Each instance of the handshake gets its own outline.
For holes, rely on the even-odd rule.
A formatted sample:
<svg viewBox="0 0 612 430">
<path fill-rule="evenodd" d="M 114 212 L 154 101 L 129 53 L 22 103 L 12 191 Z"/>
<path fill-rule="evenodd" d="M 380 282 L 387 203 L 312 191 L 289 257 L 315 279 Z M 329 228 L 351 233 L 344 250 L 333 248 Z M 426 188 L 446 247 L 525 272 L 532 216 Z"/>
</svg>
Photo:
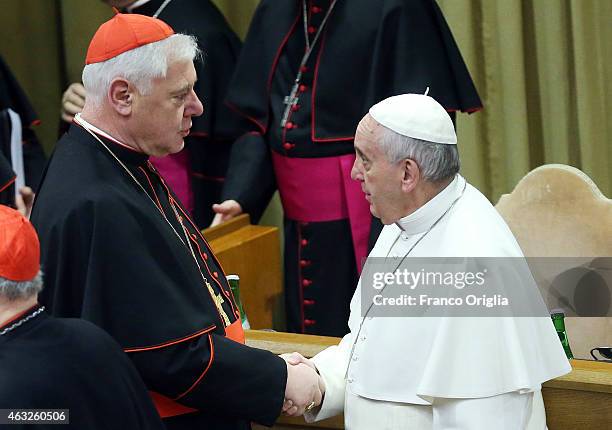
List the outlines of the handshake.
<svg viewBox="0 0 612 430">
<path fill-rule="evenodd" d="M 282 410 L 285 415 L 292 416 L 300 416 L 321 404 L 323 396 L 325 392 L 325 385 L 322 379 L 318 373 L 313 362 L 296 352 L 289 354 L 282 354 L 280 357 L 286 361 L 287 367 L 287 381 L 285 395 L 285 399 Z"/>
</svg>

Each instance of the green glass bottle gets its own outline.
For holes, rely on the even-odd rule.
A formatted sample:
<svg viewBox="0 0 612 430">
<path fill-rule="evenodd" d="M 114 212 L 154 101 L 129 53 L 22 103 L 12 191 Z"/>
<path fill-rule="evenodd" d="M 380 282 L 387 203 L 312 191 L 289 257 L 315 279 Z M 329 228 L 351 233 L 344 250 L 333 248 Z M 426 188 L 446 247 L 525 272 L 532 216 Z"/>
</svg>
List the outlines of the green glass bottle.
<svg viewBox="0 0 612 430">
<path fill-rule="evenodd" d="M 236 303 L 237 303 L 241 317 L 241 321 L 243 329 L 250 329 L 250 324 L 247 317 L 242 304 L 240 296 L 240 288 L 239 290 L 240 276 L 233 274 L 231 275 L 227 275 L 227 279 L 229 284 Z"/>
<path fill-rule="evenodd" d="M 574 359 L 573 354 L 570 347 L 565 326 L 564 319 L 565 315 L 563 309 L 555 309 L 551 311 L 551 316 L 553 323 L 562 345 L 568 359 Z"/>
</svg>

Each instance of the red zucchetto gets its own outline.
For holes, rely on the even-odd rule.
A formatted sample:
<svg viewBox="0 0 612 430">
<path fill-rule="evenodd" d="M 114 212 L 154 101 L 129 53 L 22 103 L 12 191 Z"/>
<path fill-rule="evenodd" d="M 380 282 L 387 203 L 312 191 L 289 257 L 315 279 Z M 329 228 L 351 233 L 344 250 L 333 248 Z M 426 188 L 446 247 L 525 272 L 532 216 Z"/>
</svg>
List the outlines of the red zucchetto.
<svg viewBox="0 0 612 430">
<path fill-rule="evenodd" d="M 40 246 L 38 237 L 34 228 L 30 222 L 19 212 L 6 206 L 0 205 L 0 277 L 13 281 L 20 282 L 33 280 L 40 268 Z"/>
<path fill-rule="evenodd" d="M 112 18 L 101 25 L 93 36 L 88 49 L 86 57 L 86 64 L 102 62 L 115 57 L 125 52 L 144 45 L 162 40 L 174 34 L 174 30 L 167 24 L 159 19 L 137 14 L 123 14 L 117 12 Z"/>
</svg>

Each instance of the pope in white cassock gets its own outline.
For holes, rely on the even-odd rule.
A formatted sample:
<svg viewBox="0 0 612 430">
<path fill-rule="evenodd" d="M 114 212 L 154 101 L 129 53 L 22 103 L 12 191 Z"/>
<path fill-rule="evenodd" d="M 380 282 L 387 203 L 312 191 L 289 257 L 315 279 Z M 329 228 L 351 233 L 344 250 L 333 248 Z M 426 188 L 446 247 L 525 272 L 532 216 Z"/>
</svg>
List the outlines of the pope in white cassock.
<svg viewBox="0 0 612 430">
<path fill-rule="evenodd" d="M 510 429 L 546 430 L 546 420 L 541 390 L 543 382 L 568 373 L 571 369 L 549 317 L 485 317 L 389 318 L 363 317 L 359 284 L 352 299 L 348 333 L 338 346 L 330 347 L 309 361 L 295 353 L 288 357 L 290 362 L 305 361 L 319 370 L 326 387 L 322 405 L 305 413 L 308 421 L 321 420 L 344 412 L 346 430 L 414 429 L 467 429 L 471 430 Z M 508 226 L 487 199 L 460 175 L 456 136 L 450 116 L 434 99 L 425 95 L 405 94 L 386 99 L 374 106 L 358 125 L 354 144 L 357 155 L 351 177 L 360 182 L 373 215 L 381 219 L 385 226 L 369 257 L 395 258 L 434 257 L 523 257 L 522 252 Z"/>
</svg>

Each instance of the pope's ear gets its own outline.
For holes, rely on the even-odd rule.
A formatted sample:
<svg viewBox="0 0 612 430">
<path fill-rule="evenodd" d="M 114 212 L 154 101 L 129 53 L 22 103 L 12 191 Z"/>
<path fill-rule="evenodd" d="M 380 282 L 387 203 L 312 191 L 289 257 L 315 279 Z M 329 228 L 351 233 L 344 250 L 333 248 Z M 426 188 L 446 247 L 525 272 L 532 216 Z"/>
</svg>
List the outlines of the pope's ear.
<svg viewBox="0 0 612 430">
<path fill-rule="evenodd" d="M 402 185 L 402 189 L 406 192 L 410 192 L 414 189 L 421 179 L 421 175 L 420 168 L 414 160 L 410 159 L 405 159 L 401 161 L 403 170 Z"/>
<path fill-rule="evenodd" d="M 130 83 L 130 82 L 122 78 L 115 78 L 111 83 L 109 88 L 108 95 L 109 101 L 114 110 L 121 115 L 126 116 L 131 113 L 134 99 L 134 87 Z"/>
</svg>

